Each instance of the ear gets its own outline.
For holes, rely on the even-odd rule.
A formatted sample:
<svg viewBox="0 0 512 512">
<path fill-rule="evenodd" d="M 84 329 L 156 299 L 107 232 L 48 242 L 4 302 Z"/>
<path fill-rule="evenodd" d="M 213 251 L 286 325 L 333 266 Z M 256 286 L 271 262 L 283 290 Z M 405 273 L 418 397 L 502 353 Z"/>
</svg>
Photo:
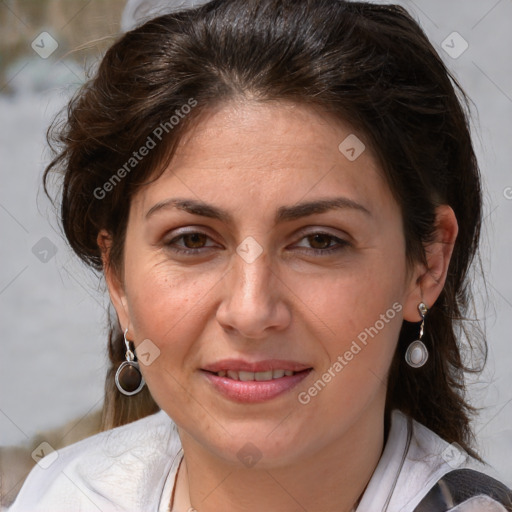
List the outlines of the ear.
<svg viewBox="0 0 512 512">
<path fill-rule="evenodd" d="M 446 279 L 449 265 L 458 231 L 458 224 L 454 213 L 451 207 L 447 205 L 442 205 L 436 208 L 436 228 L 432 241 L 425 246 L 425 251 L 427 263 L 427 268 L 422 264 L 418 264 L 415 268 L 410 281 L 410 291 L 404 305 L 404 319 L 411 322 L 417 322 L 421 320 L 421 316 L 418 310 L 418 303 L 425 302 L 427 308 L 431 308 L 442 292 Z"/>
<path fill-rule="evenodd" d="M 101 252 L 103 265 L 103 270 L 111 301 L 116 311 L 121 329 L 124 331 L 129 325 L 129 314 L 128 307 L 121 276 L 119 276 L 111 264 L 110 257 L 110 252 L 112 244 L 112 237 L 104 228 L 98 233 L 97 242 Z"/>
</svg>

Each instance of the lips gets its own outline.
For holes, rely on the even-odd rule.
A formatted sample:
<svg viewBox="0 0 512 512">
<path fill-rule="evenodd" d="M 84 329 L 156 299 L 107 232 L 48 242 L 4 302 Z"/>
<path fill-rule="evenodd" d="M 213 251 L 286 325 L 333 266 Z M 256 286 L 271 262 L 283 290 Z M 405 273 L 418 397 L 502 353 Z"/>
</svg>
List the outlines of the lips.
<svg viewBox="0 0 512 512">
<path fill-rule="evenodd" d="M 297 373 L 291 370 L 277 369 L 259 372 L 240 371 L 232 370 L 222 370 L 215 373 L 220 377 L 227 377 L 234 380 L 245 381 L 266 381 L 281 378 L 285 376 L 291 376 Z"/>
<path fill-rule="evenodd" d="M 294 361 L 274 360 L 268 360 L 256 362 L 251 362 L 240 360 L 231 359 L 217 362 L 202 368 L 202 372 L 213 387 L 224 396 L 236 402 L 253 403 L 268 401 L 290 390 L 310 374 L 312 367 Z"/>
</svg>

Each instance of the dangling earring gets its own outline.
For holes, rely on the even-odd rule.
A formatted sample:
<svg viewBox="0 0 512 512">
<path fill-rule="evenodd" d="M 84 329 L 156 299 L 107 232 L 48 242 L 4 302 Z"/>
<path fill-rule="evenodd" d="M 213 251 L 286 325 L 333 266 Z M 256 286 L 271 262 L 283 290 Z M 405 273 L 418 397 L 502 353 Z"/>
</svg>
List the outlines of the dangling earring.
<svg viewBox="0 0 512 512">
<path fill-rule="evenodd" d="M 428 350 L 424 343 L 421 340 L 423 336 L 424 330 L 425 317 L 428 310 L 427 306 L 422 302 L 418 305 L 418 309 L 421 315 L 422 319 L 420 330 L 419 339 L 410 344 L 405 354 L 405 359 L 408 365 L 414 368 L 422 367 L 427 362 L 429 355 Z"/>
<path fill-rule="evenodd" d="M 122 362 L 115 375 L 115 382 L 119 391 L 125 395 L 130 396 L 139 392 L 145 384 L 142 374 L 140 371 L 138 362 L 134 360 L 135 358 L 134 354 L 130 348 L 129 342 L 126 337 L 128 331 L 127 327 L 124 333 L 124 338 L 126 349 L 126 361 Z"/>
</svg>

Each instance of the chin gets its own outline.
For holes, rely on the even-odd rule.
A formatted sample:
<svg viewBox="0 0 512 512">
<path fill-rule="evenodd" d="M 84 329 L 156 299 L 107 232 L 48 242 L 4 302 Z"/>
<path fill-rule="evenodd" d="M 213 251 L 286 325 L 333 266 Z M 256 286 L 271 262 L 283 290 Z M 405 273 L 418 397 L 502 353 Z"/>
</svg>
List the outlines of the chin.
<svg viewBox="0 0 512 512">
<path fill-rule="evenodd" d="M 265 427 L 253 428 L 230 428 L 229 434 L 217 435 L 205 440 L 201 444 L 208 447 L 210 452 L 215 456 L 222 459 L 228 464 L 240 467 L 263 469 L 270 469 L 294 464 L 301 458 L 307 456 L 308 451 L 314 452 L 314 440 L 310 440 L 310 445 L 303 437 L 284 432 L 278 432 L 277 422 L 272 421 L 272 428 L 268 428 L 268 423 Z"/>
</svg>

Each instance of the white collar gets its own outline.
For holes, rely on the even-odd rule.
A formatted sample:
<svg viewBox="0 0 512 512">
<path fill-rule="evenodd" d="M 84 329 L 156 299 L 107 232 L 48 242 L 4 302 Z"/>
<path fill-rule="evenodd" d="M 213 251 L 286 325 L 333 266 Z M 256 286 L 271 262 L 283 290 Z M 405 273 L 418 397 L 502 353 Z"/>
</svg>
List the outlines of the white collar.
<svg viewBox="0 0 512 512">
<path fill-rule="evenodd" d="M 458 445 L 451 445 L 425 426 L 410 418 L 398 410 L 393 410 L 391 416 L 391 426 L 383 453 L 371 478 L 356 512 L 412 512 L 438 480 L 453 469 L 471 468 L 493 476 L 497 476 L 489 466 L 480 463 L 471 457 Z M 457 453 L 458 457 L 453 457 L 453 450 Z"/>
<path fill-rule="evenodd" d="M 46 455 L 30 473 L 9 512 L 24 512 L 32 510 L 101 510 L 105 512 L 124 510 L 154 510 L 160 512 L 168 512 L 177 471 L 183 452 L 176 426 L 164 410 L 114 429 L 97 434 L 60 450 L 56 459 L 46 469 L 42 463 L 54 454 Z M 433 432 L 395 409 L 391 416 L 391 425 L 385 447 L 356 512 L 412 512 L 431 487 L 445 474 L 454 468 L 444 460 L 443 455 L 449 445 Z M 488 468 L 468 457 L 458 467 L 477 469 L 493 476 Z"/>
</svg>

